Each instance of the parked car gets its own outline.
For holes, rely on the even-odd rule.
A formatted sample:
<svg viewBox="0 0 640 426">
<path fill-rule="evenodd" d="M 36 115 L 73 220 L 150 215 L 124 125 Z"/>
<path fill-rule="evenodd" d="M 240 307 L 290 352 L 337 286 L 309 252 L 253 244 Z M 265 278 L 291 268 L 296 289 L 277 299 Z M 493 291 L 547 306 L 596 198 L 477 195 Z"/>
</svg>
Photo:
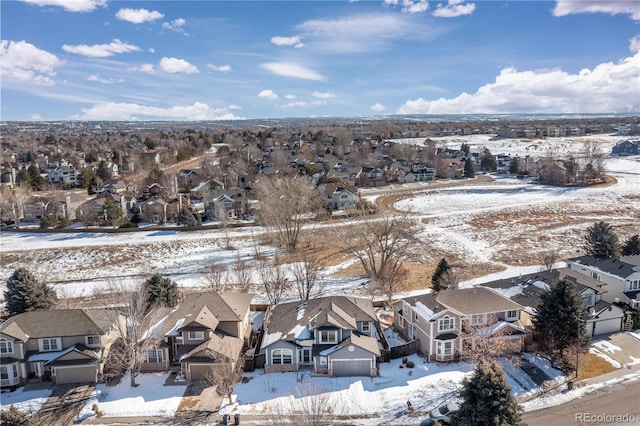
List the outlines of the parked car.
<svg viewBox="0 0 640 426">
<path fill-rule="evenodd" d="M 430 411 L 430 419 L 435 420 L 445 423 L 449 423 L 451 421 L 451 417 L 456 414 L 459 410 L 459 405 L 455 403 L 451 403 L 449 404 L 443 405 L 437 408 Z"/>
</svg>

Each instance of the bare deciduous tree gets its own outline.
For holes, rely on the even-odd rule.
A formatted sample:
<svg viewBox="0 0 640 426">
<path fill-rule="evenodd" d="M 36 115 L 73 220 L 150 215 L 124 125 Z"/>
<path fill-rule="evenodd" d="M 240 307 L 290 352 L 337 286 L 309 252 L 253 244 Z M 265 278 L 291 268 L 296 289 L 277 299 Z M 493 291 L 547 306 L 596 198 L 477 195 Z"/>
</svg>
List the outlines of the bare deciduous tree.
<svg viewBox="0 0 640 426">
<path fill-rule="evenodd" d="M 240 292 L 246 293 L 250 291 L 252 280 L 252 270 L 249 264 L 239 257 L 238 257 L 229 272 L 235 284 L 236 290 Z"/>
<path fill-rule="evenodd" d="M 415 223 L 402 214 L 389 214 L 379 218 L 371 218 L 358 223 L 348 230 L 340 229 L 340 234 L 334 237 L 339 252 L 352 256 L 357 259 L 364 271 L 366 276 L 373 280 L 375 285 L 383 286 L 385 294 L 390 298 L 398 287 L 405 273 L 404 263 L 415 256 L 416 240 L 414 236 L 416 231 Z"/>
<path fill-rule="evenodd" d="M 215 386 L 217 393 L 221 396 L 227 397 L 229 405 L 233 403 L 233 390 L 235 386 L 242 378 L 244 370 L 244 359 L 241 355 L 238 359 L 222 359 L 218 362 L 211 365 L 211 369 L 205 374 L 205 382 L 212 386 Z"/>
<path fill-rule="evenodd" d="M 294 279 L 295 286 L 301 301 L 304 301 L 321 296 L 325 286 L 320 278 L 320 273 L 321 267 L 320 263 L 316 257 L 305 252 L 303 252 L 299 257 L 298 261 L 292 264 L 290 269 Z"/>
<path fill-rule="evenodd" d="M 130 385 L 133 387 L 137 386 L 136 379 L 139 373 L 147 351 L 158 343 L 159 339 L 151 330 L 161 319 L 161 312 L 155 307 L 149 308 L 149 294 L 141 283 L 130 285 L 121 281 L 109 283 L 108 292 L 103 296 L 107 303 L 106 311 L 110 319 L 114 324 L 118 339 L 111 348 L 108 359 L 110 369 L 117 372 L 124 371 L 128 372 L 130 376 Z"/>
<path fill-rule="evenodd" d="M 477 362 L 483 359 L 496 359 L 503 356 L 521 351 L 521 335 L 508 333 L 513 330 L 505 327 L 499 328 L 495 327 L 499 324 L 497 317 L 489 317 L 484 324 L 478 325 L 474 325 L 468 320 L 463 321 L 460 337 L 463 343 L 460 356 L 463 360 L 471 362 Z"/>
<path fill-rule="evenodd" d="M 227 274 L 226 268 L 220 263 L 213 261 L 208 265 L 206 266 L 202 274 L 208 288 L 212 291 L 217 292 L 221 292 L 225 290 L 226 284 L 225 278 Z"/>
<path fill-rule="evenodd" d="M 289 286 L 289 280 L 286 274 L 285 268 L 279 264 L 279 260 L 277 256 L 272 260 L 266 259 L 259 262 L 258 270 L 265 293 L 271 305 L 277 305 L 281 300 L 284 293 Z"/>
<path fill-rule="evenodd" d="M 324 426 L 332 424 L 335 419 L 343 414 L 346 410 L 345 401 L 333 394 L 328 392 L 316 383 L 298 383 L 295 388 L 295 395 L 271 408 L 273 418 L 273 424 L 294 424 L 304 426 Z"/>
<path fill-rule="evenodd" d="M 24 208 L 26 204 L 31 197 L 31 190 L 29 186 L 25 185 L 18 185 L 13 188 L 4 185 L 0 187 L 0 204 L 15 224 L 17 229 L 19 229 L 21 220 L 24 216 Z"/>
<path fill-rule="evenodd" d="M 273 179 L 264 178 L 255 186 L 260 202 L 259 217 L 263 224 L 274 230 L 280 244 L 289 252 L 295 252 L 300 231 L 305 221 L 316 217 L 322 210 L 322 203 L 319 193 L 314 190 L 311 185 L 301 179 L 285 177 Z"/>
</svg>

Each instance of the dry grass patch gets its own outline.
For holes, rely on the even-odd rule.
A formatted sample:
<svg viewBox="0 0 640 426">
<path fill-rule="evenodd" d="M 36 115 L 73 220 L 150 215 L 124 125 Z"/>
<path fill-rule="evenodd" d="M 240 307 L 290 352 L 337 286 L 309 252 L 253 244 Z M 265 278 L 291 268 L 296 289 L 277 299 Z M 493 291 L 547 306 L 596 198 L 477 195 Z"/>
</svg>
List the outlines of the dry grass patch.
<svg viewBox="0 0 640 426">
<path fill-rule="evenodd" d="M 578 363 L 579 367 L 577 380 L 580 380 L 601 375 L 616 370 L 616 368 L 610 363 L 598 355 L 590 353 L 580 354 Z"/>
</svg>

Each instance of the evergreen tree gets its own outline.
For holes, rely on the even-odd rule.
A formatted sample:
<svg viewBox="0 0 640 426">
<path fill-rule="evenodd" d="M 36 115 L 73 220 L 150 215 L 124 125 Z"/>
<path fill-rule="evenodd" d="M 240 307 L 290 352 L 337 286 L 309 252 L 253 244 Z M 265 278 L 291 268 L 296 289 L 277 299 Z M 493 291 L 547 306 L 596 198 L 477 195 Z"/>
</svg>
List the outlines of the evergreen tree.
<svg viewBox="0 0 640 426">
<path fill-rule="evenodd" d="M 198 221 L 194 215 L 189 209 L 183 208 L 178 214 L 176 218 L 176 224 L 183 226 L 198 226 Z"/>
<path fill-rule="evenodd" d="M 636 255 L 640 255 L 640 235 L 636 234 L 627 239 L 624 244 L 622 248 L 621 254 L 624 256 Z"/>
<path fill-rule="evenodd" d="M 10 316 L 33 310 L 46 310 L 53 306 L 57 301 L 55 290 L 44 283 L 39 282 L 29 271 L 24 268 L 16 269 L 6 283 L 6 289 L 4 293 L 4 297 L 7 302 L 7 310 Z"/>
<path fill-rule="evenodd" d="M 498 364 L 494 361 L 481 360 L 478 364 L 471 379 L 465 382 L 460 396 L 463 401 L 460 406 L 460 411 L 451 418 L 454 425 L 475 426 L 512 426 L 523 425 L 520 413 L 521 409 L 511 391 Z"/>
<path fill-rule="evenodd" d="M 509 168 L 509 173 L 513 175 L 516 175 L 520 173 L 520 159 L 518 156 L 514 156 L 511 160 Z"/>
<path fill-rule="evenodd" d="M 452 272 L 451 268 L 446 259 L 447 258 L 442 258 L 438 264 L 435 271 L 432 276 L 432 287 L 435 293 L 441 290 L 451 289 L 456 286 L 455 279 Z"/>
<path fill-rule="evenodd" d="M 37 417 L 31 410 L 27 411 L 21 411 L 16 407 L 12 403 L 8 410 L 4 410 L 0 411 L 0 424 L 7 426 L 38 426 L 38 421 Z"/>
<path fill-rule="evenodd" d="M 468 157 L 465 161 L 464 167 L 464 171 L 463 176 L 468 178 L 472 178 L 475 177 L 475 172 L 473 163 L 472 159 Z"/>
<path fill-rule="evenodd" d="M 620 251 L 619 240 L 612 227 L 609 223 L 600 221 L 587 228 L 587 233 L 585 237 L 585 245 L 584 247 L 587 254 L 600 258 L 613 258 L 618 256 Z"/>
<path fill-rule="evenodd" d="M 169 278 L 161 276 L 160 274 L 155 274 L 145 282 L 145 284 L 148 294 L 149 306 L 158 303 L 164 306 L 174 307 L 178 305 L 179 301 L 179 293 L 177 283 Z"/>
<path fill-rule="evenodd" d="M 565 279 L 551 285 L 549 291 L 543 293 L 536 308 L 536 314 L 532 320 L 536 333 L 543 348 L 553 361 L 570 365 L 565 358 L 567 349 L 572 348 L 579 350 L 585 349 L 590 340 L 586 332 L 586 310 L 574 284 Z"/>
<path fill-rule="evenodd" d="M 465 158 L 468 159 L 470 156 L 470 146 L 467 144 L 462 142 L 460 150 L 465 154 Z"/>
<path fill-rule="evenodd" d="M 497 161 L 495 156 L 491 153 L 489 149 L 485 147 L 482 154 L 480 164 L 482 170 L 487 171 L 497 171 Z"/>
<path fill-rule="evenodd" d="M 103 159 L 98 165 L 97 172 L 96 170 L 96 175 L 103 180 L 107 180 L 112 178 L 112 173 L 108 166 L 108 165 Z"/>
</svg>

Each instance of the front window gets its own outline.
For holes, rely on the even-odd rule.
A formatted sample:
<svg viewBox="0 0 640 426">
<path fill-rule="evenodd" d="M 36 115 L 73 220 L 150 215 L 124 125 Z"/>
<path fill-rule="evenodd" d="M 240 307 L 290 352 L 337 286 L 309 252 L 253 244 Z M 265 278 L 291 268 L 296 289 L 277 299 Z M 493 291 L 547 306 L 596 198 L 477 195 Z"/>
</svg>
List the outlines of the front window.
<svg viewBox="0 0 640 426">
<path fill-rule="evenodd" d="M 518 318 L 518 311 L 516 310 L 510 310 L 506 312 L 506 319 L 509 320 L 514 320 Z"/>
<path fill-rule="evenodd" d="M 189 340 L 204 340 L 204 332 L 202 331 L 190 331 L 189 330 L 188 335 Z"/>
<path fill-rule="evenodd" d="M 587 294 L 582 296 L 582 300 L 583 304 L 585 307 L 589 307 L 593 306 L 593 294 Z"/>
<path fill-rule="evenodd" d="M 327 364 L 327 357 L 320 357 L 320 358 L 319 362 L 321 366 L 326 366 Z"/>
<path fill-rule="evenodd" d="M 271 351 L 272 359 L 272 364 L 276 365 L 285 364 L 293 364 L 293 351 L 290 349 L 275 349 Z"/>
<path fill-rule="evenodd" d="M 9 379 L 7 367 L 5 366 L 0 366 L 0 379 L 3 380 L 7 380 Z"/>
<path fill-rule="evenodd" d="M 471 319 L 472 323 L 472 325 L 480 325 L 485 323 L 484 316 L 483 314 L 474 314 Z"/>
<path fill-rule="evenodd" d="M 320 333 L 320 343 L 324 344 L 328 344 L 337 343 L 337 330 L 321 330 Z"/>
<path fill-rule="evenodd" d="M 438 341 L 437 344 L 437 353 L 438 357 L 447 358 L 451 357 L 453 353 L 453 341 Z"/>
<path fill-rule="evenodd" d="M 370 332 L 370 323 L 368 322 L 363 322 L 361 328 L 363 332 Z"/>
<path fill-rule="evenodd" d="M 57 338 L 52 338 L 48 339 L 41 339 L 41 351 L 45 352 L 50 351 L 57 351 L 60 349 Z"/>
<path fill-rule="evenodd" d="M 86 336 L 86 346 L 93 347 L 100 346 L 100 336 L 94 335 L 96 336 Z"/>
<path fill-rule="evenodd" d="M 454 329 L 455 323 L 455 319 L 451 317 L 447 316 L 445 316 L 445 317 L 439 320 L 438 323 L 438 331 L 441 332 L 447 331 L 451 331 Z"/>
<path fill-rule="evenodd" d="M 13 353 L 13 343 L 10 341 L 4 339 L 0 339 L 0 353 L 5 354 L 9 353 Z"/>
<path fill-rule="evenodd" d="M 159 363 L 163 362 L 163 351 L 160 349 L 152 348 L 148 350 L 147 351 L 147 362 L 152 363 Z"/>
</svg>

